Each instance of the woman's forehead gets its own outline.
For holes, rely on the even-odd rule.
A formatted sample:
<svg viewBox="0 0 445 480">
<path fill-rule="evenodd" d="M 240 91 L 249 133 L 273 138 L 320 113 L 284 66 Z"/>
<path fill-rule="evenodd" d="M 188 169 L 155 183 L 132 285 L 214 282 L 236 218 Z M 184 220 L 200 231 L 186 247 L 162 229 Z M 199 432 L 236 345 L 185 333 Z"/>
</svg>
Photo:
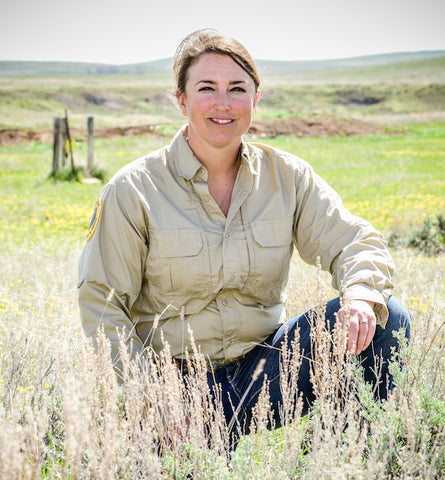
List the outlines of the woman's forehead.
<svg viewBox="0 0 445 480">
<path fill-rule="evenodd" d="M 254 83 L 249 74 L 228 55 L 216 53 L 203 53 L 190 67 L 188 73 L 188 80 L 195 83 L 199 81 L 226 81 L 230 83 L 238 83 L 242 82 L 255 84 Z"/>
</svg>

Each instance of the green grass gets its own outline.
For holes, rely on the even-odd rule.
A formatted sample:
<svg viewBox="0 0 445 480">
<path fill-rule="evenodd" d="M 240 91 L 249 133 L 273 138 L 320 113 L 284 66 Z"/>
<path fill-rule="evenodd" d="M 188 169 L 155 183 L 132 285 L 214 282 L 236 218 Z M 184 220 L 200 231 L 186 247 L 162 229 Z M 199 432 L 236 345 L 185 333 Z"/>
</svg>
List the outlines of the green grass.
<svg viewBox="0 0 445 480">
<path fill-rule="evenodd" d="M 424 218 L 445 211 L 445 178 L 442 171 L 445 160 L 445 123 L 409 126 L 407 134 L 398 136 L 381 135 L 356 138 L 316 138 L 300 139 L 288 137 L 268 139 L 268 143 L 296 154 L 308 161 L 320 175 L 337 190 L 353 213 L 365 217 L 386 233 L 397 231 L 403 233 L 421 225 Z M 35 144 L 0 148 L 0 213 L 2 220 L 0 224 L 0 241 L 18 243 L 25 241 L 31 244 L 53 237 L 69 242 L 76 242 L 83 238 L 87 229 L 94 201 L 102 188 L 102 184 L 85 184 L 53 181 L 48 178 L 51 170 L 52 145 Z M 109 179 L 121 166 L 169 142 L 169 137 L 126 138 L 122 137 L 108 140 L 96 140 L 95 153 L 97 164 L 106 170 Z M 74 153 L 76 162 L 79 166 L 85 163 L 86 153 L 86 143 L 76 143 Z"/>
<path fill-rule="evenodd" d="M 424 216 L 433 216 L 438 212 L 445 211 L 445 177 L 443 173 L 445 162 L 445 123 L 407 126 L 407 133 L 403 135 L 376 135 L 356 138 L 300 139 L 289 137 L 270 139 L 267 142 L 281 149 L 292 152 L 308 161 L 314 168 L 342 197 L 344 202 L 352 212 L 369 220 L 386 233 L 396 231 L 404 232 L 420 225 Z"/>
<path fill-rule="evenodd" d="M 35 245 L 44 240 L 62 241 L 67 244 L 72 244 L 84 238 L 92 211 L 94 200 L 104 185 L 94 184 L 55 181 L 49 178 L 52 164 L 52 145 L 35 144 L 31 145 L 5 147 L 0 149 L 0 190 L 1 194 L 0 213 L 2 220 L 0 224 L 0 242 L 5 243 Z M 134 139 L 116 138 L 109 141 L 97 140 L 95 145 L 97 164 L 104 167 L 108 173 L 108 178 L 120 167 L 134 159 L 136 155 L 142 155 L 166 142 L 164 138 L 153 141 Z M 78 165 L 86 158 L 86 144 L 77 144 L 74 154 Z"/>
<path fill-rule="evenodd" d="M 283 116 L 307 114 L 312 112 L 333 114 L 343 116 L 352 116 L 369 117 L 374 115 L 430 112 L 441 112 L 445 107 L 445 84 L 432 84 L 426 85 L 420 84 L 387 84 L 383 83 L 367 84 L 352 83 L 339 85 L 333 84 L 311 85 L 304 85 L 292 84 L 284 86 L 265 85 L 260 98 L 259 109 L 260 115 L 270 118 Z"/>
</svg>

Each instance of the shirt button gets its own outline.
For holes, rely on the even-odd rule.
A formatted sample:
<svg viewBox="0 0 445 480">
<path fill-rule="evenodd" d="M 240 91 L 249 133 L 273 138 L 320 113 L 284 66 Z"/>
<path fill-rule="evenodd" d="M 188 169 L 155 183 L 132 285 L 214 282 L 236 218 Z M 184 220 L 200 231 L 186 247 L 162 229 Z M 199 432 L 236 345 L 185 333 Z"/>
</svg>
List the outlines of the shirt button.
<svg viewBox="0 0 445 480">
<path fill-rule="evenodd" d="M 222 301 L 222 305 L 224 306 L 228 306 L 229 302 L 227 299 L 223 299 Z"/>
<path fill-rule="evenodd" d="M 227 238 L 231 237 L 230 236 L 230 233 L 226 232 L 228 233 L 225 233 L 224 237 Z"/>
<path fill-rule="evenodd" d="M 231 274 L 229 277 L 229 279 L 230 281 L 234 281 L 236 276 L 235 274 Z"/>
</svg>

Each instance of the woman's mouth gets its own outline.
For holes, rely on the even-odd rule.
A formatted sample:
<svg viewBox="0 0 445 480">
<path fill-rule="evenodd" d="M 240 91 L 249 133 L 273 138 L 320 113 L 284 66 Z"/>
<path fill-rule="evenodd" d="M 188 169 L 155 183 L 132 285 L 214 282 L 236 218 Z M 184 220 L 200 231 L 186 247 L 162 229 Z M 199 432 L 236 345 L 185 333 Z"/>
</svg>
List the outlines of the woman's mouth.
<svg viewBox="0 0 445 480">
<path fill-rule="evenodd" d="M 234 120 L 232 119 L 224 119 L 214 118 L 210 118 L 211 121 L 218 124 L 223 125 L 228 124 L 234 122 Z"/>
</svg>

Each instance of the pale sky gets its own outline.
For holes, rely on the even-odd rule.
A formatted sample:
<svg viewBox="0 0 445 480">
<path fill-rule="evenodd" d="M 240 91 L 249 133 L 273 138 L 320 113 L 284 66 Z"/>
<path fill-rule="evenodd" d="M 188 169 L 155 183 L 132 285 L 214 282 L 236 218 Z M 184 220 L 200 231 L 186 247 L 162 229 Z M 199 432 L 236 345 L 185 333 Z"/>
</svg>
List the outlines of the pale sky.
<svg viewBox="0 0 445 480">
<path fill-rule="evenodd" d="M 207 0 L 27 0 L 0 0 L 0 60 L 75 61 L 120 64 L 144 62 L 173 56 L 177 45 L 184 36 L 198 28 L 211 27 L 234 37 L 245 45 L 255 59 L 284 60 L 308 60 L 338 58 L 393 52 L 428 50 L 445 50 L 445 0 L 229 0 L 216 2 Z"/>
</svg>

